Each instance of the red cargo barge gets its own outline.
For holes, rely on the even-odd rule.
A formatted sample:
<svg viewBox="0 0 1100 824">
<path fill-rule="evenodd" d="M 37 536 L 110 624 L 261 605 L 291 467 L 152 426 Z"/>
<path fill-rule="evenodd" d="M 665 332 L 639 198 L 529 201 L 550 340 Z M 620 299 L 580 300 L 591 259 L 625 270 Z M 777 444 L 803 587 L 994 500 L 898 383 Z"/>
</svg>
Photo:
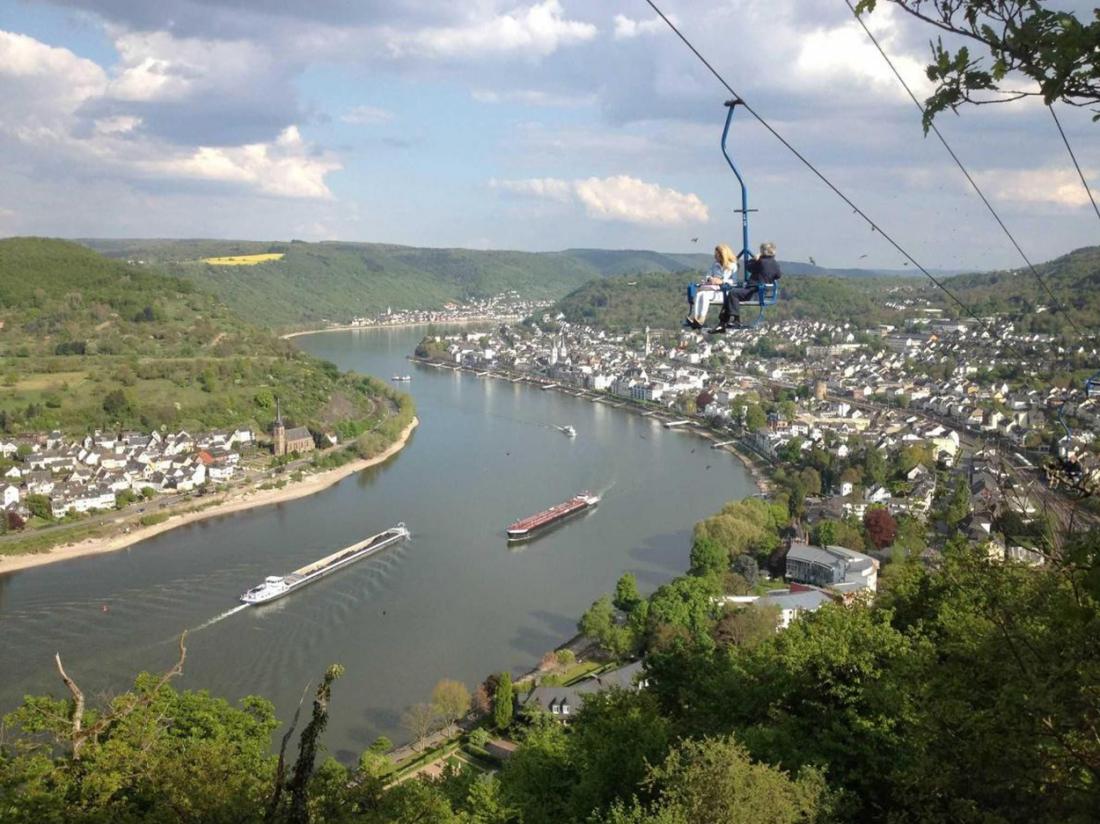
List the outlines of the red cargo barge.
<svg viewBox="0 0 1100 824">
<path fill-rule="evenodd" d="M 581 493 L 566 501 L 537 514 L 515 522 L 506 529 L 509 540 L 522 540 L 527 538 L 537 531 L 559 522 L 564 519 L 595 506 L 600 501 L 599 497 L 586 491 Z"/>
</svg>

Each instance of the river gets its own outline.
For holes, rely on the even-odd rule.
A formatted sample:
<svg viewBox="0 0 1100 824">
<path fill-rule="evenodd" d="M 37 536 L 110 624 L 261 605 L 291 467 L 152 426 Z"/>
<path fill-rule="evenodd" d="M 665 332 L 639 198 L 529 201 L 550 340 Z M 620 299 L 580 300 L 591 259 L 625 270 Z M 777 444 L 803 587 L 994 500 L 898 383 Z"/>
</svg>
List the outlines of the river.
<svg viewBox="0 0 1100 824">
<path fill-rule="evenodd" d="M 424 330 L 389 329 L 313 335 L 295 339 L 301 347 L 344 368 L 379 375 L 409 374 L 421 424 L 406 448 L 387 463 L 350 477 L 314 496 L 186 526 L 116 553 L 83 558 L 0 576 L 0 713 L 14 709 L 24 693 L 66 694 L 52 666 L 55 650 L 90 697 L 126 690 L 136 672 L 162 669 L 174 661 L 177 634 L 190 628 L 188 659 L 178 687 L 207 690 L 234 700 L 252 692 L 272 698 L 281 719 L 289 719 L 306 683 L 315 683 L 330 663 L 342 663 L 347 673 L 335 686 L 326 744 L 337 757 L 349 763 L 379 735 L 407 741 L 399 719 L 405 706 L 428 699 L 434 683 L 447 676 L 473 687 L 490 671 L 529 669 L 547 651 L 573 635 L 579 615 L 625 571 L 634 572 L 644 593 L 686 569 L 692 524 L 729 501 L 755 492 L 750 476 L 737 459 L 688 434 L 665 430 L 650 419 L 539 388 L 413 365 L 406 360 Z M 400 521 L 408 522 L 412 539 L 265 607 L 235 610 L 239 593 L 269 574 L 281 574 Z M 603 494 L 599 507 L 524 545 L 508 546 L 504 526 L 585 489 Z M 579 435 L 570 440 L 553 427 L 572 423 Z"/>
</svg>

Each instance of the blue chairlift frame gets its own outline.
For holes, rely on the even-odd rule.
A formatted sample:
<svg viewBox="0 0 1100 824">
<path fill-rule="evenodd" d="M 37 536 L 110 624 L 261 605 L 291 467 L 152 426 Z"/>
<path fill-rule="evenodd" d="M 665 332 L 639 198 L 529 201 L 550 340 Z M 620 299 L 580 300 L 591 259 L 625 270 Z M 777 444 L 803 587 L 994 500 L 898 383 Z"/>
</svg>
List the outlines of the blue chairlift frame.
<svg viewBox="0 0 1100 824">
<path fill-rule="evenodd" d="M 1090 495 L 1096 492 L 1095 485 L 1090 486 L 1084 481 L 1080 464 L 1062 455 L 1061 450 L 1055 450 L 1059 464 L 1056 470 L 1055 478 L 1061 478 L 1067 481 L 1070 486 L 1085 495 Z M 1083 387 L 1085 398 L 1100 396 L 1100 371 L 1085 380 Z M 1058 406 L 1057 415 L 1058 422 L 1065 432 L 1065 439 L 1073 439 L 1073 432 L 1064 416 L 1065 400 Z"/>
<path fill-rule="evenodd" d="M 1097 372 L 1085 381 L 1083 388 L 1085 399 L 1100 396 L 1100 372 Z M 1072 430 L 1065 419 L 1063 413 L 1065 402 L 1058 406 L 1057 416 L 1059 423 L 1065 431 L 1066 437 L 1072 438 L 1073 434 Z"/>
<path fill-rule="evenodd" d="M 1086 380 L 1084 388 L 1086 400 L 1088 398 L 1100 396 L 1100 372 L 1098 372 Z"/>
<path fill-rule="evenodd" d="M 730 155 L 727 146 L 728 136 L 734 113 L 738 105 L 744 105 L 740 97 L 724 102 L 728 110 L 721 140 L 721 148 L 728 165 L 736 177 L 741 189 L 741 208 L 736 211 L 742 215 L 742 248 L 737 257 L 746 266 L 743 286 L 748 286 L 747 262 L 753 258 L 749 242 L 749 213 L 757 210 L 748 208 L 748 189 L 740 172 Z M 779 283 L 775 282 L 771 284 L 757 284 L 757 302 L 760 309 L 758 317 L 753 321 L 753 326 L 757 326 L 764 321 L 765 308 L 776 304 L 779 294 Z M 1096 384 L 1100 392 L 1100 379 Z"/>
</svg>

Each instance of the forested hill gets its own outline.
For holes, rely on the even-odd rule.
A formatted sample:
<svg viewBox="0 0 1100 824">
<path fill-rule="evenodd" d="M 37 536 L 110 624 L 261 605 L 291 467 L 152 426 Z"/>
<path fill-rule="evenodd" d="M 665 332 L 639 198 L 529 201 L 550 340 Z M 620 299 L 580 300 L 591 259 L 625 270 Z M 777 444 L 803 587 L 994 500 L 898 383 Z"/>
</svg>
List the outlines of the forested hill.
<svg viewBox="0 0 1100 824">
<path fill-rule="evenodd" d="M 588 281 L 621 272 L 684 270 L 696 266 L 691 259 L 648 252 L 607 252 L 582 250 L 552 253 L 419 248 L 390 245 L 333 242 L 313 243 L 267 243 L 216 241 L 85 241 L 110 256 L 139 261 L 183 278 L 217 295 L 245 319 L 279 329 L 311 326 L 327 320 L 346 323 L 352 316 L 376 314 L 386 309 L 437 308 L 450 301 L 484 298 L 513 290 L 530 299 L 557 298 Z M 282 254 L 282 258 L 253 265 L 211 265 L 204 260 L 235 255 L 256 255 L 265 253 Z"/>
<path fill-rule="evenodd" d="M 199 240 L 87 240 L 81 242 L 109 256 L 143 263 L 186 279 L 217 295 L 237 313 L 249 321 L 278 329 L 303 328 L 325 321 L 346 321 L 357 315 L 370 315 L 388 308 L 437 308 L 448 301 L 484 298 L 514 289 L 529 298 L 557 299 L 591 281 L 618 275 L 702 271 L 710 265 L 710 253 L 670 254 L 641 250 L 574 249 L 541 253 L 424 248 L 379 244 L 332 242 L 314 243 Z M 868 276 L 868 270 L 826 270 L 805 264 L 784 263 L 791 274 L 834 274 L 840 276 Z M 282 256 L 250 265 L 212 265 L 207 259 L 252 255 Z"/>
<path fill-rule="evenodd" d="M 617 329 L 636 329 L 646 325 L 656 328 L 679 328 L 687 312 L 685 289 L 690 278 L 682 273 L 613 277 L 590 282 L 561 299 L 550 311 L 563 313 L 567 321 Z M 882 305 L 894 291 L 913 289 L 912 281 L 901 281 L 896 278 L 859 280 L 825 276 L 801 277 L 791 274 L 784 263 L 785 276 L 781 282 L 781 299 L 777 305 L 767 309 L 768 319 L 801 318 L 837 321 L 859 320 L 861 324 L 893 318 L 893 314 Z M 747 323 L 757 316 L 759 309 L 745 303 L 741 319 Z M 711 308 L 711 320 L 717 320 L 718 308 Z"/>
<path fill-rule="evenodd" d="M 106 258 L 75 243 L 37 238 L 0 239 L 0 409 L 0 432 L 14 433 L 62 429 L 77 435 L 96 427 L 195 429 L 248 426 L 266 431 L 274 417 L 274 396 L 282 399 L 284 413 L 292 423 L 356 434 L 371 420 L 394 417 L 398 399 L 384 384 L 344 374 L 243 320 L 193 283 Z"/>
<path fill-rule="evenodd" d="M 945 284 L 965 303 L 981 315 L 1004 313 L 1019 316 L 1033 331 L 1056 332 L 1070 331 L 1063 309 L 1080 329 L 1095 331 L 1097 318 L 1100 314 L 1100 246 L 1082 248 L 1051 261 L 1035 265 L 1039 275 L 1057 298 L 1057 304 L 1031 271 L 1025 267 L 951 277 Z"/>
</svg>

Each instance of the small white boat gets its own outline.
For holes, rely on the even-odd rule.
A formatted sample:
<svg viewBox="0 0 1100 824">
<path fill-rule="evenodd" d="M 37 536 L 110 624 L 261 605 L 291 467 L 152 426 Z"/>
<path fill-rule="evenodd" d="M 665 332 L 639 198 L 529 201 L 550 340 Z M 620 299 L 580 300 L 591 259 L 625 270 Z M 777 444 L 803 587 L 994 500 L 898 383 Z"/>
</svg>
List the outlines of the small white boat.
<svg viewBox="0 0 1100 824">
<path fill-rule="evenodd" d="M 411 375 L 395 375 L 390 379 L 395 382 L 407 382 L 411 381 Z"/>
<path fill-rule="evenodd" d="M 574 427 L 570 425 L 566 425 L 564 426 L 556 426 L 557 429 L 568 437 L 572 438 L 576 437 L 577 433 Z"/>
</svg>

